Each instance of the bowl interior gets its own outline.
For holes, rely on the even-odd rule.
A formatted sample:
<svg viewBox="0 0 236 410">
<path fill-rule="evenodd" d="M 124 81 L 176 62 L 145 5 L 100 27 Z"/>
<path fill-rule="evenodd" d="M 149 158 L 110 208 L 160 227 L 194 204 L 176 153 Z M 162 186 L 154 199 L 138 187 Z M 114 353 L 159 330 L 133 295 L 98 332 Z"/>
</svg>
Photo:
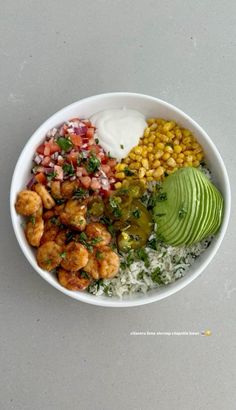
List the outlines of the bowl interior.
<svg viewBox="0 0 236 410">
<path fill-rule="evenodd" d="M 152 302 L 166 297 L 176 292 L 188 284 L 202 272 L 211 260 L 219 247 L 225 233 L 228 223 L 230 208 L 230 188 L 227 173 L 223 162 L 214 144 L 204 130 L 194 121 L 184 113 L 175 107 L 161 100 L 152 97 L 139 94 L 127 93 L 110 93 L 87 98 L 74 103 L 64 108 L 52 116 L 39 127 L 28 141 L 23 150 L 18 160 L 13 176 L 10 195 L 10 200 L 11 214 L 13 226 L 17 239 L 23 252 L 34 269 L 46 280 L 52 285 L 64 293 L 76 299 L 90 303 L 103 306 L 133 306 Z M 15 213 L 14 205 L 17 193 L 24 188 L 30 177 L 30 171 L 33 153 L 36 148 L 43 140 L 48 130 L 73 117 L 77 116 L 83 118 L 87 118 L 99 111 L 111 108 L 121 108 L 123 107 L 135 109 L 141 112 L 147 117 L 162 117 L 166 119 L 173 119 L 182 126 L 190 129 L 203 147 L 206 155 L 206 160 L 213 175 L 214 181 L 224 197 L 225 205 L 223 222 L 220 231 L 213 241 L 210 247 L 198 258 L 185 277 L 178 280 L 174 283 L 163 288 L 150 291 L 146 295 L 138 294 L 121 299 L 113 297 L 111 298 L 91 295 L 87 293 L 77 292 L 72 292 L 60 286 L 55 277 L 51 274 L 40 269 L 35 260 L 34 250 L 29 246 L 25 238 L 22 226 L 22 218 Z"/>
</svg>

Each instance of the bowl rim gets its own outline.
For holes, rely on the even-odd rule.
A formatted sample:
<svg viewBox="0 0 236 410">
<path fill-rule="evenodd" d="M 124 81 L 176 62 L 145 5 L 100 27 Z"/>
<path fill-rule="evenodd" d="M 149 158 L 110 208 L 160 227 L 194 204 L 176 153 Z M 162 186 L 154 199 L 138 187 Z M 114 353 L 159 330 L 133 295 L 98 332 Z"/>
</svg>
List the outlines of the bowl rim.
<svg viewBox="0 0 236 410">
<path fill-rule="evenodd" d="M 108 92 L 94 95 L 80 99 L 60 109 L 45 120 L 32 134 L 22 149 L 15 166 L 11 182 L 10 193 L 10 212 L 13 229 L 18 243 L 23 253 L 33 268 L 40 276 L 55 288 L 66 295 L 76 300 L 102 307 L 131 307 L 143 305 L 159 301 L 174 294 L 184 288 L 201 274 L 212 260 L 217 252 L 221 244 L 226 232 L 230 216 L 231 202 L 231 193 L 229 179 L 225 164 L 217 148 L 205 130 L 194 120 L 187 114 L 176 106 L 156 97 L 140 93 L 128 92 Z M 32 264 L 29 256 L 25 250 L 25 245 L 18 233 L 16 221 L 14 217 L 15 213 L 14 205 L 16 192 L 14 188 L 16 179 L 18 175 L 18 169 L 25 151 L 33 138 L 46 124 L 65 111 L 76 107 L 78 103 L 88 102 L 92 100 L 109 97 L 115 97 L 117 96 L 132 96 L 138 98 L 150 100 L 157 102 L 161 105 L 174 111 L 194 126 L 208 143 L 218 160 L 220 164 L 225 184 L 224 209 L 224 216 L 222 224 L 211 252 L 208 257 L 193 274 L 185 275 L 181 281 L 176 281 L 171 288 L 169 286 L 163 287 L 160 293 L 150 295 L 142 294 L 139 299 L 123 299 L 113 298 L 101 299 L 97 296 L 82 292 L 74 292 L 62 287 L 59 283 L 53 280 L 52 276 L 46 276 L 46 272 L 40 268 L 36 269 Z"/>
</svg>

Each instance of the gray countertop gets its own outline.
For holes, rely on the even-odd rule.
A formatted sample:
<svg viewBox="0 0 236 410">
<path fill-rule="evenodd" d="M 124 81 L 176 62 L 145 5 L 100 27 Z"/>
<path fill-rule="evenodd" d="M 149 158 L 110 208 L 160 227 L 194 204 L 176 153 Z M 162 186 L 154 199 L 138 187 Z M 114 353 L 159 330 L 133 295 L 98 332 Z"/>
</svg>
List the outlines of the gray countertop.
<svg viewBox="0 0 236 410">
<path fill-rule="evenodd" d="M 166 410 L 235 409 L 236 282 L 235 269 L 236 260 L 235 243 L 235 211 L 233 207 L 228 231 L 219 252 L 201 277 L 180 292 L 160 302 L 131 309 L 116 309 L 100 308 L 74 301 L 52 288 L 34 272 L 19 249 L 10 223 L 8 194 L 13 169 L 22 148 L 33 131 L 48 117 L 62 107 L 83 97 L 109 91 L 134 91 L 157 96 L 180 107 L 201 124 L 213 139 L 224 159 L 234 189 L 236 146 L 235 140 L 236 54 L 235 1 L 200 1 L 174 0 L 170 1 L 134 0 L 117 1 L 45 0 L 0 0 L 0 84 L 1 148 L 0 152 L 1 188 L 0 230 L 1 234 L 0 337 L 0 357 L 0 410 L 65 410 L 157 409 Z M 212 336 L 130 336 L 131 331 L 175 332 L 200 332 L 210 329 Z"/>
</svg>

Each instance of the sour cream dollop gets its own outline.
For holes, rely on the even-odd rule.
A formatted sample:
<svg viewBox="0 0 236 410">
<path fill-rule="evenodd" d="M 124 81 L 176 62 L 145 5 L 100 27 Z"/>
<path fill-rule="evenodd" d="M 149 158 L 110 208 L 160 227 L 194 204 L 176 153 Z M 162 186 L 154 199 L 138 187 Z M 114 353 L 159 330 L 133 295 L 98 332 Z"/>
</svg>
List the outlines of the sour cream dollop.
<svg viewBox="0 0 236 410">
<path fill-rule="evenodd" d="M 138 144 L 139 140 L 143 133 L 147 125 L 143 114 L 135 110 L 123 108 L 124 109 L 112 109 L 103 111 L 96 113 L 90 117 L 90 120 L 96 128 L 96 133 L 99 140 L 99 143 L 105 151 L 110 153 L 111 156 L 119 160 L 127 156 L 129 152 L 134 146 Z"/>
</svg>

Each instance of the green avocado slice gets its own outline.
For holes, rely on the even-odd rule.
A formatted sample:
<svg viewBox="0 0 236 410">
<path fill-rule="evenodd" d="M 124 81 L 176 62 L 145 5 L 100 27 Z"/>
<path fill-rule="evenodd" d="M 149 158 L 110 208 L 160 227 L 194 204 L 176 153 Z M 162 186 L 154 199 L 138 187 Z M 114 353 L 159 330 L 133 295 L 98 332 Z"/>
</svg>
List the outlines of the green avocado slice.
<svg viewBox="0 0 236 410">
<path fill-rule="evenodd" d="M 154 217 L 157 227 L 157 232 L 164 242 L 174 246 L 189 245 L 200 241 L 210 235 L 215 234 L 221 225 L 223 214 L 223 198 L 220 192 L 202 172 L 197 169 L 192 167 L 182 168 L 166 178 L 162 185 L 162 191 L 167 197 L 165 201 L 157 202 L 154 207 Z"/>
</svg>

